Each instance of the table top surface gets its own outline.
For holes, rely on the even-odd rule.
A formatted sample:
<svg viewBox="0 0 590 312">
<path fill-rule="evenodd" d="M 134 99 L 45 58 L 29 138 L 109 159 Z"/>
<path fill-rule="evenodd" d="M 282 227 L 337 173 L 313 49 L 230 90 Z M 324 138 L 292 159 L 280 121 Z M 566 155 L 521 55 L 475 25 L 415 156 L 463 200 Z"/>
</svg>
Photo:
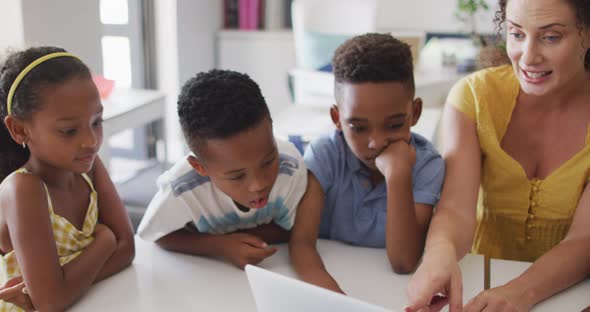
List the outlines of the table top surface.
<svg viewBox="0 0 590 312">
<path fill-rule="evenodd" d="M 102 102 L 104 108 L 103 117 L 106 120 L 140 107 L 149 103 L 155 103 L 164 99 L 165 99 L 165 95 L 162 91 L 143 89 L 135 89 L 115 88 L 110 96 Z"/>
<path fill-rule="evenodd" d="M 72 307 L 71 311 L 165 311 L 169 310 L 222 311 L 256 311 L 255 304 L 244 272 L 223 260 L 187 255 L 166 251 L 149 242 L 136 238 L 136 257 L 133 265 L 116 275 L 93 286 L 83 298 Z M 399 275 L 392 272 L 384 249 L 356 247 L 330 240 L 318 240 L 318 249 L 328 270 L 348 295 L 390 309 L 401 310 L 407 303 L 405 289 L 412 275 Z M 533 310 L 538 312 L 551 311 L 579 311 L 590 305 L 590 278 L 575 286 L 537 305 Z M 460 263 L 463 275 L 464 295 L 464 303 L 483 290 L 483 257 L 479 255 L 467 255 Z M 501 285 L 524 272 L 531 263 L 492 259 L 491 264 L 491 287 Z M 287 244 L 281 244 L 277 253 L 259 264 L 260 267 L 291 277 L 296 276 L 289 262 Z"/>
<path fill-rule="evenodd" d="M 580 311 L 586 307 L 590 306 L 590 279 L 587 279 L 562 292 L 557 294 L 538 304 L 533 308 L 532 312 L 576 311 Z M 516 261 L 492 259 L 490 265 L 490 286 L 495 287 L 503 285 L 521 274 L 532 264 L 532 263 Z"/>
<path fill-rule="evenodd" d="M 170 252 L 161 249 L 152 243 L 136 238 L 136 257 L 133 265 L 116 275 L 93 286 L 87 294 L 72 307 L 71 311 L 165 311 L 169 310 L 222 311 L 257 311 L 247 280 L 245 272 L 222 260 L 193 256 Z M 405 289 L 411 275 L 396 275 L 390 268 L 385 249 L 380 249 L 356 247 L 333 241 L 318 240 L 318 249 L 328 270 L 335 278 L 348 295 L 383 307 L 400 310 L 407 304 Z M 483 287 L 483 257 L 476 255 L 469 255 L 461 261 L 464 284 L 464 299 L 469 299 L 481 291 Z M 260 267 L 291 277 L 296 276 L 289 262 L 287 245 L 281 244 L 276 254 L 259 264 Z"/>
</svg>

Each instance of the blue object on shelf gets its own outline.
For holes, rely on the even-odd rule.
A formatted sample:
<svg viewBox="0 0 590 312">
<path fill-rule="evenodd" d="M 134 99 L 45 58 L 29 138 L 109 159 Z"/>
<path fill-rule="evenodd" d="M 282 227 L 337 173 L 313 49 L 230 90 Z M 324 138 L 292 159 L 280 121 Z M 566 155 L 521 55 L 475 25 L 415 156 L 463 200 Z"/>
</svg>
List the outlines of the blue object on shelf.
<svg viewBox="0 0 590 312">
<path fill-rule="evenodd" d="M 297 148 L 299 152 L 303 155 L 305 146 L 304 142 L 301 136 L 302 135 L 289 135 L 288 138 L 289 142 L 290 142 Z"/>
<path fill-rule="evenodd" d="M 333 71 L 332 64 L 330 63 L 327 64 L 319 68 L 318 70 L 324 72 L 331 72 Z"/>
<path fill-rule="evenodd" d="M 332 34 L 309 31 L 303 32 L 303 40 L 302 44 L 304 48 L 302 51 L 302 64 L 299 64 L 301 68 L 309 70 L 316 70 L 329 64 L 331 64 L 332 57 L 335 51 L 340 45 L 353 36 L 351 35 Z"/>
</svg>

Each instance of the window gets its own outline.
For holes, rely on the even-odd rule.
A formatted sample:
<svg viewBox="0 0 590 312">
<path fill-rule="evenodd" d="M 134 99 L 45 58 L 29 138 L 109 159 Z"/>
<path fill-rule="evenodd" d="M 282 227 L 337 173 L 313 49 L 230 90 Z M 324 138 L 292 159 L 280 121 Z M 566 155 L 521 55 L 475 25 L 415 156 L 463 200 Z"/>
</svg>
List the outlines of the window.
<svg viewBox="0 0 590 312">
<path fill-rule="evenodd" d="M 120 36 L 103 36 L 102 41 L 103 71 L 105 78 L 115 80 L 117 86 L 127 88 L 132 87 L 131 60 L 130 42 L 128 37 Z"/>
<path fill-rule="evenodd" d="M 145 88 L 144 63 L 143 27 L 142 4 L 141 0 L 100 0 L 100 20 L 102 24 L 102 36 L 101 40 L 103 67 L 103 76 L 108 79 L 115 80 L 115 88 Z M 113 164 L 118 162 L 123 164 L 111 173 L 114 180 L 130 175 L 148 159 L 154 148 L 150 145 L 146 128 L 139 128 L 121 132 L 111 137 L 108 143 L 112 149 Z"/>
<path fill-rule="evenodd" d="M 129 18 L 128 5 L 127 0 L 100 0 L 100 19 L 102 24 L 123 25 L 129 23 Z"/>
</svg>

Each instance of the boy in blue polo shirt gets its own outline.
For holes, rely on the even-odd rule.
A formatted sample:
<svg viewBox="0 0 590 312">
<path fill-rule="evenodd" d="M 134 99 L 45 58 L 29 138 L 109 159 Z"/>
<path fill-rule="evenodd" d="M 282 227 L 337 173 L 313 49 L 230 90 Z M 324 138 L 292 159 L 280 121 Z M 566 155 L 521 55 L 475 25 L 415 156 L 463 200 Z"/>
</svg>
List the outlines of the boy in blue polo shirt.
<svg viewBox="0 0 590 312">
<path fill-rule="evenodd" d="M 306 197 L 314 204 L 301 205 L 296 217 L 290 243 L 291 259 L 295 269 L 303 280 L 339 292 L 344 292 L 326 270 L 315 247 L 317 237 L 337 240 L 358 246 L 386 248 L 390 263 L 395 273 L 405 273 L 413 271 L 421 258 L 428 226 L 444 180 L 444 161 L 428 140 L 410 131 L 410 127 L 417 123 L 422 109 L 422 99 L 414 97 L 415 91 L 411 50 L 408 45 L 386 34 L 366 34 L 349 39 L 337 49 L 333 58 L 335 82 L 334 87 L 336 102 L 329 113 L 337 130 L 329 136 L 317 139 L 307 147 L 304 158 L 309 171 Z"/>
</svg>

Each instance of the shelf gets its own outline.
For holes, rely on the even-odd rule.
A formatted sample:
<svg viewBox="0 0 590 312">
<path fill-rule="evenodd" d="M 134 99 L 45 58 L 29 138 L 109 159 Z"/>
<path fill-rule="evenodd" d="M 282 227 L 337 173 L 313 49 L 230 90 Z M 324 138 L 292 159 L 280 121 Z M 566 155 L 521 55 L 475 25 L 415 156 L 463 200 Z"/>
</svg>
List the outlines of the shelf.
<svg viewBox="0 0 590 312">
<path fill-rule="evenodd" d="M 231 39 L 238 39 L 242 40 L 249 39 L 280 40 L 293 40 L 293 34 L 290 29 L 280 30 L 249 30 L 229 29 L 220 31 L 217 35 L 220 40 Z"/>
</svg>

